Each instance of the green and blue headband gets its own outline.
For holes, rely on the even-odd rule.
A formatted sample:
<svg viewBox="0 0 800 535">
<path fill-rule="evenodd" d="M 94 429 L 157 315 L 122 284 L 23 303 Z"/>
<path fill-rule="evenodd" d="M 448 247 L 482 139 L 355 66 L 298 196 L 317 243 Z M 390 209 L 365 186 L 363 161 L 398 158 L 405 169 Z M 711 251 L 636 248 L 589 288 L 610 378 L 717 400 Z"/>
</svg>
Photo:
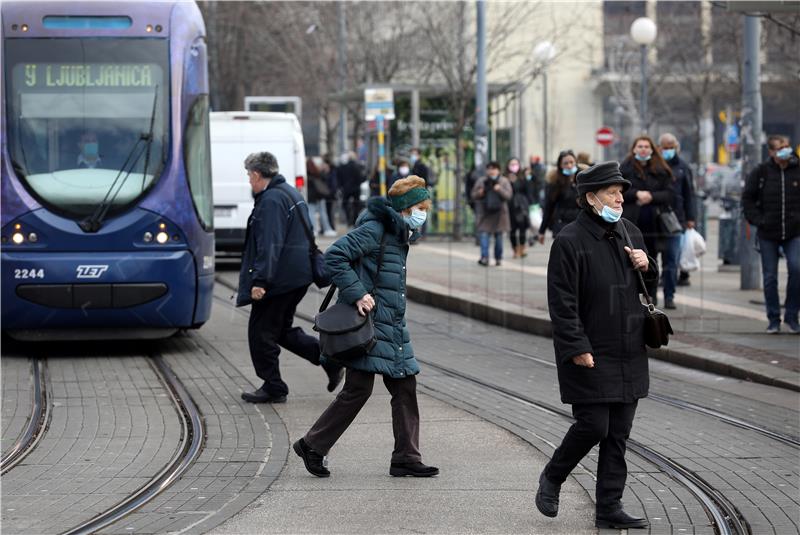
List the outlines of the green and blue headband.
<svg viewBox="0 0 800 535">
<path fill-rule="evenodd" d="M 389 196 L 393 208 L 399 212 L 415 205 L 427 199 L 430 199 L 430 195 L 427 189 L 428 188 L 418 187 L 412 189 L 401 195 L 395 196 Z"/>
</svg>

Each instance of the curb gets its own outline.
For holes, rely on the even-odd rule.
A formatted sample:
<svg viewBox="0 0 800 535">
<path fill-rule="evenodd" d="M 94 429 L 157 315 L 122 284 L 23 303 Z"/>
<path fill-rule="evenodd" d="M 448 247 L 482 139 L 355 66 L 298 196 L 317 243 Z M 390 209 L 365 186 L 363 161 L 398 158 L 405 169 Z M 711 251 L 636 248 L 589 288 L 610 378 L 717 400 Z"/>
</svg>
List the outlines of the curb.
<svg viewBox="0 0 800 535">
<path fill-rule="evenodd" d="M 458 313 L 466 317 L 534 335 L 552 338 L 552 324 L 548 314 L 534 309 L 523 309 L 519 312 L 504 309 L 502 302 L 496 301 L 479 302 L 441 292 L 449 289 L 435 285 L 417 282 L 407 283 L 406 290 L 407 297 L 415 302 L 444 310 Z M 800 392 L 800 381 L 796 373 L 723 353 L 682 344 L 681 348 L 648 349 L 649 357 L 694 369 L 739 379 Z M 681 345 L 676 339 L 673 344 Z"/>
</svg>

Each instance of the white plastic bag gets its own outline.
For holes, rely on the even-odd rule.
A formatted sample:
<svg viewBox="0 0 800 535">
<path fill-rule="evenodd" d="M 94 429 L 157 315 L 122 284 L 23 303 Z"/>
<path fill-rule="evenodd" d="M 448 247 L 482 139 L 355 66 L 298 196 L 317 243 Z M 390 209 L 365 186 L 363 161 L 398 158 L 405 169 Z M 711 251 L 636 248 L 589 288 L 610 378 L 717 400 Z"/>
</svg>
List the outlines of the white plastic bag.
<svg viewBox="0 0 800 535">
<path fill-rule="evenodd" d="M 687 229 L 682 237 L 681 251 L 679 264 L 681 271 L 688 272 L 696 271 L 701 268 L 699 257 L 703 255 L 706 251 L 706 243 L 702 236 L 694 229 Z"/>
<path fill-rule="evenodd" d="M 539 204 L 534 204 L 529 207 L 529 211 L 530 227 L 537 235 L 542 222 L 542 210 Z"/>
<path fill-rule="evenodd" d="M 706 243 L 704 239 L 701 234 L 692 228 L 693 229 L 688 229 L 685 233 L 685 237 L 687 241 L 691 241 L 694 251 L 695 255 L 699 257 L 706 253 Z"/>
</svg>

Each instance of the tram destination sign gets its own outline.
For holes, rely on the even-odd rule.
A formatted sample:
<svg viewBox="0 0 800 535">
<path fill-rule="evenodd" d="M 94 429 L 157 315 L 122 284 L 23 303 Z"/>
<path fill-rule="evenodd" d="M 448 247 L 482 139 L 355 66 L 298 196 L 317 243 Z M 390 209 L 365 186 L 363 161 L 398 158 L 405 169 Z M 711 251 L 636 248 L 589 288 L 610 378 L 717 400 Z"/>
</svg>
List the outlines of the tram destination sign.
<svg viewBox="0 0 800 535">
<path fill-rule="evenodd" d="M 72 87 L 76 88 L 109 87 L 126 88 L 154 86 L 160 78 L 160 66 L 153 64 L 73 64 L 27 63 L 19 66 L 24 70 L 24 85 L 29 88 L 55 88 Z"/>
</svg>

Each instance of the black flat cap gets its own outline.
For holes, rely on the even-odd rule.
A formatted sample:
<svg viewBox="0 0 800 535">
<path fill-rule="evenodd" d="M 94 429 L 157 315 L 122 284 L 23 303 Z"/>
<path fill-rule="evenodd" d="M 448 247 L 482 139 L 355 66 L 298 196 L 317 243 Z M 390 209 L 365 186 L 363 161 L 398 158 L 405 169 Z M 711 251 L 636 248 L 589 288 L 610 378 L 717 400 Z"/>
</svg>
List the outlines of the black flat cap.
<svg viewBox="0 0 800 535">
<path fill-rule="evenodd" d="M 578 173 L 576 179 L 576 185 L 579 195 L 583 195 L 589 192 L 594 192 L 609 186 L 616 184 L 621 184 L 624 192 L 631 187 L 631 183 L 621 175 L 618 161 L 609 161 L 596 164 Z"/>
</svg>

